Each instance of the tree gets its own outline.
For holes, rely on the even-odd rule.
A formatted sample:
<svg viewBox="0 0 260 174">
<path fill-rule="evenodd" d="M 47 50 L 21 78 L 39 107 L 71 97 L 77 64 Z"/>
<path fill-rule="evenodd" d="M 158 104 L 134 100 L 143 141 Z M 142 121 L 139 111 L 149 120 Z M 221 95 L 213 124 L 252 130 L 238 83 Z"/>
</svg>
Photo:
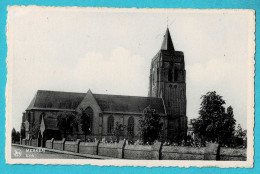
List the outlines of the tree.
<svg viewBox="0 0 260 174">
<path fill-rule="evenodd" d="M 15 130 L 15 128 L 13 128 L 12 131 L 11 135 L 12 137 L 12 143 L 19 142 L 20 138 L 20 132 Z"/>
<path fill-rule="evenodd" d="M 150 144 L 159 139 L 160 132 L 162 131 L 162 126 L 164 125 L 160 122 L 160 118 L 159 114 L 157 114 L 155 110 L 150 108 L 150 106 L 148 106 L 144 111 L 143 119 L 139 120 L 139 133 L 140 137 L 143 142 L 144 143 L 148 143 Z"/>
<path fill-rule="evenodd" d="M 246 141 L 247 137 L 246 139 L 247 132 L 245 129 L 244 131 L 239 123 L 235 131 L 235 135 L 234 138 L 235 144 L 236 146 L 240 146 L 245 145 L 246 147 Z"/>
<path fill-rule="evenodd" d="M 58 121 L 57 126 L 62 133 L 63 133 L 65 139 L 66 138 L 68 137 L 66 136 L 73 133 L 73 129 L 77 129 L 78 125 L 78 122 L 77 122 L 75 114 L 71 112 L 60 112 L 62 113 L 58 113 L 57 120 Z"/>
<path fill-rule="evenodd" d="M 230 105 L 227 109 L 227 111 L 225 115 L 224 115 L 225 117 L 223 119 L 223 127 L 221 131 L 221 135 L 225 135 L 222 138 L 223 143 L 230 143 L 231 138 L 234 136 L 235 130 L 236 120 L 234 118 L 233 109 Z"/>
<path fill-rule="evenodd" d="M 31 135 L 33 139 L 37 139 L 38 137 L 38 133 L 39 135 L 40 128 L 38 124 L 33 124 L 31 129 L 30 130 L 30 135 Z"/>
<path fill-rule="evenodd" d="M 237 137 L 242 138 L 245 136 L 244 132 L 240 124 L 238 124 L 236 131 L 236 133 L 235 133 Z"/>
<path fill-rule="evenodd" d="M 90 134 L 91 134 L 92 130 L 91 129 L 91 119 L 90 115 L 86 112 L 82 110 L 82 114 L 81 112 L 80 118 L 81 128 L 84 133 L 85 137 L 85 142 L 86 140 L 86 136 Z"/>
<path fill-rule="evenodd" d="M 227 112 L 225 112 L 225 107 L 223 106 L 225 102 L 222 98 L 222 96 L 218 95 L 215 91 L 213 92 L 209 92 L 201 97 L 202 99 L 201 106 L 199 112 L 199 118 L 195 120 L 194 127 L 194 132 L 201 138 L 207 141 L 215 141 L 221 144 L 226 143 L 227 143 L 230 138 L 232 137 L 234 133 L 235 123 L 236 122 L 234 118 L 232 106 L 228 107 Z"/>
<path fill-rule="evenodd" d="M 14 127 L 12 130 L 12 135 L 11 133 L 12 139 L 12 143 L 14 143 L 16 138 L 16 131 Z"/>
<path fill-rule="evenodd" d="M 121 135 L 122 136 L 123 136 L 125 128 L 126 128 L 126 126 L 121 124 L 118 122 L 116 122 L 116 125 L 113 131 L 113 135 L 116 137 L 117 141 L 118 143 Z"/>
</svg>

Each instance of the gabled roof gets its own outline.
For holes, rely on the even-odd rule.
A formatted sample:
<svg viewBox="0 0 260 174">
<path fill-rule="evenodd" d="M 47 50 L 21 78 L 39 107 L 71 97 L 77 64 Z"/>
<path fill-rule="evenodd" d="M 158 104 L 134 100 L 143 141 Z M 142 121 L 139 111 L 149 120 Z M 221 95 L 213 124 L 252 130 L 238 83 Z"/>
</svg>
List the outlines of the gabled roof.
<svg viewBox="0 0 260 174">
<path fill-rule="evenodd" d="M 151 97 L 129 96 L 120 95 L 98 94 L 93 94 L 93 96 L 102 111 L 102 112 L 113 113 L 138 114 L 142 114 L 145 108 L 149 106 L 157 111 L 158 114 L 166 114 L 163 101 L 161 98 Z M 27 110 L 37 110 L 35 109 L 44 110 L 70 111 L 74 111 L 83 100 L 87 93 L 78 93 L 68 92 L 52 91 L 38 90 L 36 94 L 32 100 Z M 43 120 L 49 122 L 53 126 L 51 127 L 56 127 L 54 120 Z"/>
<path fill-rule="evenodd" d="M 157 111 L 158 114 L 166 114 L 163 101 L 161 98 L 151 97 L 130 96 L 118 95 L 97 94 L 93 94 L 94 97 L 103 112 L 120 113 L 127 113 L 142 114 L 145 108 L 149 106 Z"/>
<path fill-rule="evenodd" d="M 174 48 L 170 33 L 168 27 L 167 28 L 166 33 L 165 33 L 163 42 L 161 48 L 161 50 L 172 51 L 174 52 Z"/>
<path fill-rule="evenodd" d="M 54 91 L 38 90 L 36 94 L 27 109 L 27 110 L 38 109 L 47 109 L 70 110 L 74 110 L 79 104 L 83 99 L 86 94 L 87 93 L 82 93 L 66 92 Z"/>
</svg>

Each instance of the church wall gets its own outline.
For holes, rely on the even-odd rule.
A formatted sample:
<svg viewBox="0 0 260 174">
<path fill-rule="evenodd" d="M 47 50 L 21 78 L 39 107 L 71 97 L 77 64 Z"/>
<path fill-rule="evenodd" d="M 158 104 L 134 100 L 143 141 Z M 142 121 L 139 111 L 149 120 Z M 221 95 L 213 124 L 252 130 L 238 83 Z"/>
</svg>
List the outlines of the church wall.
<svg viewBox="0 0 260 174">
<path fill-rule="evenodd" d="M 109 133 L 108 132 L 108 118 L 111 116 L 113 116 L 114 120 L 114 127 L 113 125 L 114 129 L 116 126 L 116 122 L 120 123 L 118 124 L 123 124 L 123 115 L 115 114 L 104 114 L 103 117 L 103 135 L 113 135 Z"/>
<path fill-rule="evenodd" d="M 109 135 L 107 134 L 108 126 L 108 117 L 112 115 L 114 118 L 114 129 L 116 126 L 116 122 L 120 122 L 118 123 L 121 124 L 127 127 L 125 129 L 124 132 L 124 136 L 127 136 L 128 134 L 127 129 L 128 123 L 128 119 L 131 117 L 135 118 L 134 119 L 134 136 L 138 136 L 138 128 L 139 120 L 141 119 L 141 115 L 119 114 L 106 114 L 104 115 L 103 126 L 103 135 Z"/>
<path fill-rule="evenodd" d="M 124 118 L 124 125 L 128 126 L 128 121 L 130 117 L 133 117 L 134 119 L 134 135 L 135 137 L 138 136 L 138 129 L 139 121 L 141 118 L 141 116 L 139 115 L 125 115 Z M 125 131 L 125 135 L 128 135 L 127 128 Z"/>
<path fill-rule="evenodd" d="M 108 121 L 108 117 L 112 115 L 114 118 L 114 129 L 116 126 L 116 122 L 118 122 L 126 126 L 124 133 L 124 136 L 128 137 L 127 127 L 129 118 L 132 117 L 134 118 L 134 134 L 135 138 L 138 138 L 139 122 L 140 119 L 142 119 L 142 115 L 114 114 L 103 114 L 103 125 L 101 122 L 102 117 L 99 116 L 99 108 L 96 108 L 95 105 L 91 104 L 93 105 L 84 105 L 86 108 L 90 106 L 93 110 L 94 114 L 93 123 L 93 130 L 92 134 L 97 136 L 100 135 L 101 131 L 99 131 L 99 120 L 103 127 L 103 136 L 109 136 L 112 134 L 108 134 L 107 131 Z M 35 110 L 36 111 L 31 111 L 33 112 L 34 120 L 35 121 L 30 124 L 30 130 L 32 127 L 32 125 L 36 126 L 40 126 L 41 122 L 41 116 L 44 115 L 44 118 L 56 118 L 58 113 L 57 111 Z M 166 117 L 162 117 L 161 120 L 164 124 L 165 125 L 167 125 L 167 122 Z M 79 134 L 78 138 L 80 138 L 80 134 L 84 134 L 81 130 L 80 128 L 78 134 Z M 84 136 L 81 137 L 84 139 Z"/>
<path fill-rule="evenodd" d="M 39 126 L 41 121 L 40 116 L 42 112 L 43 111 L 34 111 L 30 112 L 34 114 L 30 114 L 33 115 L 34 119 L 30 121 L 30 127 L 35 126 L 39 125 L 37 126 Z"/>
<path fill-rule="evenodd" d="M 103 117 L 103 136 L 110 135 L 112 135 L 107 133 L 108 127 L 108 117 L 112 115 L 114 118 L 114 129 L 116 126 L 116 122 L 119 122 L 119 124 L 124 124 L 122 125 L 126 126 L 126 127 L 124 131 L 124 136 L 127 137 L 128 137 L 128 133 L 127 129 L 128 123 L 129 118 L 132 117 L 134 118 L 134 137 L 137 138 L 138 138 L 139 130 L 139 120 L 143 119 L 142 118 L 142 115 L 137 115 L 127 114 L 121 115 L 123 114 L 104 114 Z M 161 117 L 161 121 L 163 124 L 163 129 L 165 136 L 167 133 L 167 123 L 168 125 L 167 117 Z"/>
<path fill-rule="evenodd" d="M 185 90 L 186 86 L 185 83 L 165 83 L 164 86 L 164 100 L 168 115 L 171 115 L 171 117 L 177 117 L 181 115 L 185 116 L 186 114 L 186 92 L 185 94 L 186 88 Z"/>
<path fill-rule="evenodd" d="M 50 111 L 42 110 L 44 111 L 38 110 L 32 112 L 34 112 L 34 123 L 36 124 L 40 124 L 41 122 L 41 117 L 43 114 L 44 118 L 57 118 L 57 111 Z"/>
<path fill-rule="evenodd" d="M 34 125 L 38 127 L 40 127 L 41 121 L 41 114 L 44 112 L 40 111 L 34 111 Z"/>
<path fill-rule="evenodd" d="M 33 137 L 32 133 L 30 131 L 34 128 L 39 128 L 41 123 L 41 117 L 43 114 L 44 118 L 55 118 L 57 117 L 57 113 L 56 111 L 46 110 L 31 110 L 33 111 L 29 110 L 31 111 L 26 111 L 25 116 L 25 120 L 29 121 L 29 131 L 26 131 L 26 133 L 25 137 L 26 137 L 30 138 L 28 137 L 38 138 L 35 136 L 38 136 L 36 132 L 35 132 Z"/>
<path fill-rule="evenodd" d="M 100 116 L 101 111 L 94 98 L 91 92 L 89 90 L 86 96 L 80 104 L 76 109 L 76 112 L 80 113 L 82 108 L 84 111 L 87 107 L 91 107 L 93 111 L 94 116 L 93 114 L 92 130 L 92 134 L 97 135 L 101 132 L 100 131 L 99 125 L 100 119 L 99 114 Z"/>
</svg>

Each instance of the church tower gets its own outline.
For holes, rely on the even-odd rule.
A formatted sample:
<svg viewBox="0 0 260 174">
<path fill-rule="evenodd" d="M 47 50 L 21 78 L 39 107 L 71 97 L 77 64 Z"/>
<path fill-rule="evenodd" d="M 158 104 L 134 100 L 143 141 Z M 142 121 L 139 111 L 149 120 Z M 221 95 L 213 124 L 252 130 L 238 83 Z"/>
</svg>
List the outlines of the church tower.
<svg viewBox="0 0 260 174">
<path fill-rule="evenodd" d="M 167 113 L 168 117 L 167 130 L 167 137 L 172 140 L 180 140 L 185 139 L 187 130 L 186 104 L 186 74 L 185 67 L 184 56 L 183 52 L 175 50 L 171 37 L 170 33 L 168 28 L 167 28 L 161 48 L 158 53 L 154 57 L 151 63 L 149 85 L 149 97 L 159 97 L 163 99 L 164 103 Z"/>
</svg>

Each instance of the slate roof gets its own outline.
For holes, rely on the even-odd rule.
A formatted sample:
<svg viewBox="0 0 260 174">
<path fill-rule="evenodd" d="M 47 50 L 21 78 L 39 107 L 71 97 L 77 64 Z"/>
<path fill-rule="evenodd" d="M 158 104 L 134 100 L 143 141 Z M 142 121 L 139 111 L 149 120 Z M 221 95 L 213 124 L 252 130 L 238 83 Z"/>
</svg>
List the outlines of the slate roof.
<svg viewBox="0 0 260 174">
<path fill-rule="evenodd" d="M 67 110 L 72 110 L 76 109 L 76 108 L 83 99 L 86 94 L 87 93 L 80 93 L 68 92 L 52 91 L 38 90 L 36 94 L 27 109 L 27 110 L 38 109 L 48 109 Z"/>
<path fill-rule="evenodd" d="M 163 100 L 160 98 L 150 97 L 130 96 L 117 95 L 97 94 L 93 94 L 93 95 L 97 102 L 103 112 L 107 112 L 116 113 L 116 112 L 121 113 L 135 113 L 142 114 L 144 109 L 149 106 L 157 111 L 157 113 L 162 114 L 166 114 L 165 111 Z"/>
<path fill-rule="evenodd" d="M 167 28 L 166 33 L 165 33 L 163 42 L 161 48 L 161 50 L 174 51 L 174 48 L 170 33 L 168 27 Z"/>
<path fill-rule="evenodd" d="M 151 97 L 129 96 L 120 95 L 100 94 L 93 94 L 93 96 L 97 102 L 103 112 L 120 113 L 125 113 L 142 114 L 144 109 L 149 106 L 154 109 L 160 114 L 166 114 L 163 101 L 161 98 Z M 52 91 L 38 90 L 36 94 L 30 104 L 27 110 L 33 110 L 37 109 L 42 110 L 67 110 L 72 111 L 76 109 L 86 95 L 86 93 L 78 93 L 68 92 Z M 44 120 L 49 121 L 51 125 L 56 124 L 54 120 Z M 57 127 L 55 125 L 51 127 Z"/>
<path fill-rule="evenodd" d="M 174 47 L 170 33 L 168 27 L 165 33 L 161 48 L 153 58 L 151 63 L 152 65 L 154 61 L 162 61 L 163 58 L 163 61 L 170 61 L 170 62 L 174 60 L 174 61 L 179 60 L 184 61 L 184 57 L 183 52 L 179 51 L 176 51 Z M 176 59 L 177 58 L 179 59 Z"/>
</svg>

